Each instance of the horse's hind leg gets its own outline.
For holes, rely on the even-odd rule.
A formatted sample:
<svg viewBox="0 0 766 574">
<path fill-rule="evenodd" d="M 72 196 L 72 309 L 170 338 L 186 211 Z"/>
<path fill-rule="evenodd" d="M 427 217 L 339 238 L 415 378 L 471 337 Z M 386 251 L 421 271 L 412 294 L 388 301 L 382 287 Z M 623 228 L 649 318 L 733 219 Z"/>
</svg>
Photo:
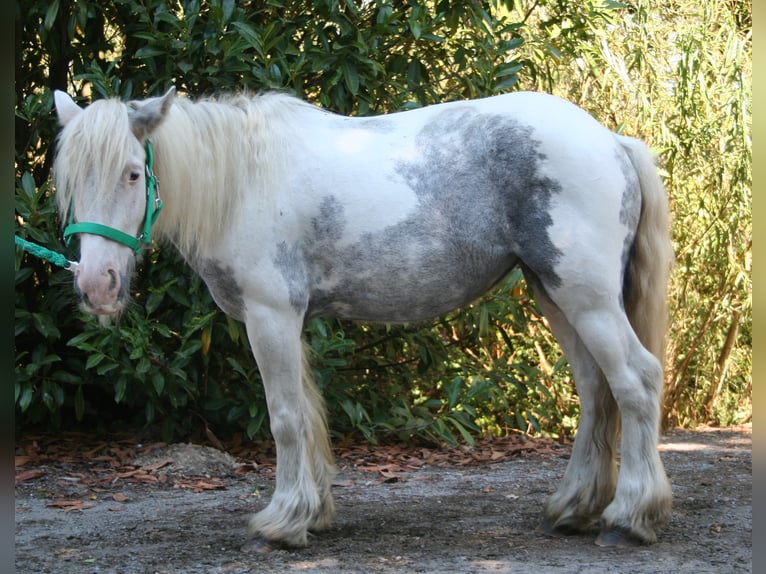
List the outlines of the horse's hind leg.
<svg viewBox="0 0 766 574">
<path fill-rule="evenodd" d="M 598 521 L 603 511 L 611 501 L 614 494 L 617 480 L 617 469 L 615 453 L 617 435 L 619 426 L 619 414 L 616 403 L 599 367 L 568 320 L 549 298 L 534 278 L 527 272 L 527 279 L 533 290 L 537 302 L 547 319 L 571 367 L 579 395 L 581 415 L 571 457 L 565 474 L 557 491 L 550 497 L 545 506 L 541 528 L 547 534 L 567 534 L 584 531 Z"/>
<path fill-rule="evenodd" d="M 277 542 L 292 546 L 303 546 L 307 545 L 308 531 L 329 527 L 334 508 L 331 492 L 331 485 L 335 472 L 327 430 L 322 399 L 312 379 L 301 336 L 301 319 L 286 312 L 280 313 L 270 309 L 248 309 L 247 330 L 251 345 L 264 382 L 272 432 L 277 452 L 276 487 L 269 505 L 252 517 L 249 526 L 251 535 L 258 541 Z"/>
<path fill-rule="evenodd" d="M 660 363 L 639 341 L 616 297 L 591 296 L 601 290 L 595 287 L 591 290 L 573 289 L 549 293 L 568 321 L 606 378 L 611 393 L 619 408 L 621 420 L 620 466 L 614 498 L 601 515 L 601 534 L 596 543 L 606 545 L 619 545 L 655 542 L 655 527 L 665 522 L 669 516 L 671 505 L 671 491 L 657 448 L 659 428 L 662 381 L 662 368 Z M 595 480 L 594 475 L 582 480 Z"/>
</svg>

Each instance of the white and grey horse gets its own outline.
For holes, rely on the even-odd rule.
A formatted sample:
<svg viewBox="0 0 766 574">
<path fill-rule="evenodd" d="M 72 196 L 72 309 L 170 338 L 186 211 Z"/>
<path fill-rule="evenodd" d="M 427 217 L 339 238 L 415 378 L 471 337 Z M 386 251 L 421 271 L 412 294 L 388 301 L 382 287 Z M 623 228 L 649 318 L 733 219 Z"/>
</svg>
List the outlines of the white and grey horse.
<svg viewBox="0 0 766 574">
<path fill-rule="evenodd" d="M 61 91 L 54 96 L 61 129 L 54 169 L 62 221 L 73 217 L 82 255 L 73 280 L 86 312 L 107 315 L 119 314 L 126 302 L 137 239 L 156 217 L 156 199 L 145 191 L 155 178 L 145 167 L 152 154 L 165 208 L 154 226 L 155 237 L 171 241 L 206 283 L 221 310 L 244 323 L 264 383 L 278 460 L 275 490 L 269 504 L 250 519 L 253 539 L 294 546 L 307 545 L 307 532 L 329 527 L 334 508 L 331 490 L 334 468 L 322 399 L 314 384 L 301 334 L 307 320 L 318 315 L 387 323 L 423 320 L 448 312 L 483 294 L 519 265 L 572 367 L 583 412 L 564 480 L 543 509 L 542 530 L 548 533 L 582 532 L 600 521 L 599 545 L 651 543 L 671 512 L 671 491 L 657 449 L 662 391 L 667 281 L 672 259 L 667 199 L 651 154 L 641 141 L 613 134 L 580 108 L 547 94 L 517 93 L 365 118 L 340 117 L 284 94 L 238 95 L 195 101 L 177 96 L 172 88 L 164 96 L 126 103 L 107 98 L 82 108 Z"/>
</svg>

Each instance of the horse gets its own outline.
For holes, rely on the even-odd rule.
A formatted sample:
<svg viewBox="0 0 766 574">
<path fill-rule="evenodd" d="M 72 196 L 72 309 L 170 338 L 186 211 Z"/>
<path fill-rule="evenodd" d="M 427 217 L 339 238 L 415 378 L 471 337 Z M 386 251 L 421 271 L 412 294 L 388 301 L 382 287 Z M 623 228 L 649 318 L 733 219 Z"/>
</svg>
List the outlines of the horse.
<svg viewBox="0 0 766 574">
<path fill-rule="evenodd" d="M 577 105 L 545 93 L 517 92 L 366 117 L 342 116 L 284 93 L 232 93 L 202 98 L 184 97 L 171 88 L 164 95 L 125 102 L 109 97 L 82 107 L 60 90 L 53 95 L 60 127 L 53 169 L 60 217 L 80 239 L 80 256 L 73 283 L 84 311 L 101 316 L 117 316 L 128 302 L 132 264 L 152 223 L 155 239 L 174 245 L 205 283 L 217 305 L 233 319 L 243 322 L 263 382 L 277 459 L 276 486 L 269 503 L 249 519 L 249 542 L 288 547 L 306 547 L 309 534 L 329 528 L 335 507 L 331 491 L 335 470 L 323 400 L 313 380 L 303 333 L 307 320 L 319 316 L 390 324 L 430 319 L 467 304 L 492 288 L 518 266 L 571 367 L 582 411 L 566 472 L 542 510 L 539 535 L 562 535 L 599 530 L 594 542 L 604 547 L 652 544 L 672 511 L 671 487 L 658 453 L 667 315 L 667 284 L 672 264 L 668 200 L 651 151 L 643 141 L 614 133 Z M 162 215 L 157 217 L 160 199 L 145 191 L 161 180 Z"/>
</svg>

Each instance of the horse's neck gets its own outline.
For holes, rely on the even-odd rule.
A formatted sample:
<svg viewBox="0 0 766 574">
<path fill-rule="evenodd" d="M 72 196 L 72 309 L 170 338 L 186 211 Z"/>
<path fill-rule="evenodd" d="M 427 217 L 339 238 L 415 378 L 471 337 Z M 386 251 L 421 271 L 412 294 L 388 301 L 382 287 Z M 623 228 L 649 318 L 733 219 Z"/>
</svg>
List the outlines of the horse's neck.
<svg viewBox="0 0 766 574">
<path fill-rule="evenodd" d="M 255 105 L 247 107 L 240 101 L 238 106 L 226 104 L 185 104 L 174 110 L 153 136 L 156 162 L 155 170 L 161 182 L 161 191 L 165 205 L 157 224 L 158 235 L 169 237 L 185 256 L 214 247 L 231 224 L 242 212 L 245 201 L 274 202 L 275 183 L 284 177 L 289 146 L 284 139 L 287 130 L 281 131 L 274 128 L 275 120 Z"/>
</svg>

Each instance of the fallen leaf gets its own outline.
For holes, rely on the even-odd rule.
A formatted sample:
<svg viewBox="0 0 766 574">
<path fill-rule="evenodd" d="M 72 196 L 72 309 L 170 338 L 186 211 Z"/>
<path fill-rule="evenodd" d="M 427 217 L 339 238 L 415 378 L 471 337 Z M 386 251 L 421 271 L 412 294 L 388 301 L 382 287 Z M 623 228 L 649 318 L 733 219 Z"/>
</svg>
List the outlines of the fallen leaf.
<svg viewBox="0 0 766 574">
<path fill-rule="evenodd" d="M 65 511 L 80 510 L 91 508 L 95 505 L 85 503 L 81 500 L 63 499 L 61 500 L 56 500 L 46 504 L 47 507 L 54 508 L 59 508 Z"/>
<path fill-rule="evenodd" d="M 130 499 L 125 495 L 120 493 L 115 493 L 112 495 L 112 499 L 117 502 L 126 502 Z"/>
<path fill-rule="evenodd" d="M 42 469 L 32 469 L 23 471 L 16 474 L 15 479 L 16 483 L 17 483 L 38 478 L 46 474 L 46 471 Z"/>
<path fill-rule="evenodd" d="M 76 507 L 63 508 L 64 512 L 77 511 L 83 510 L 87 509 L 92 508 L 95 506 L 92 504 L 83 504 L 83 505 Z"/>
<path fill-rule="evenodd" d="M 226 488 L 225 484 L 219 479 L 211 479 L 207 480 L 199 479 L 197 480 L 177 480 L 175 484 L 181 488 L 189 489 L 197 493 L 207 490 L 222 490 Z"/>
<path fill-rule="evenodd" d="M 174 458 L 167 458 L 153 464 L 142 467 L 142 470 L 149 472 L 166 466 L 175 462 Z"/>
<path fill-rule="evenodd" d="M 130 479 L 133 481 L 144 483 L 155 483 L 160 482 L 160 479 L 156 476 L 150 474 L 140 473 L 131 476 Z"/>
<path fill-rule="evenodd" d="M 147 472 L 143 469 L 133 469 L 133 470 L 115 473 L 114 477 L 123 479 L 125 478 L 129 478 L 133 477 L 138 474 L 144 474 Z"/>
<path fill-rule="evenodd" d="M 27 456 L 15 456 L 15 467 L 17 468 L 24 465 L 25 464 L 31 460 L 31 457 Z"/>
</svg>

